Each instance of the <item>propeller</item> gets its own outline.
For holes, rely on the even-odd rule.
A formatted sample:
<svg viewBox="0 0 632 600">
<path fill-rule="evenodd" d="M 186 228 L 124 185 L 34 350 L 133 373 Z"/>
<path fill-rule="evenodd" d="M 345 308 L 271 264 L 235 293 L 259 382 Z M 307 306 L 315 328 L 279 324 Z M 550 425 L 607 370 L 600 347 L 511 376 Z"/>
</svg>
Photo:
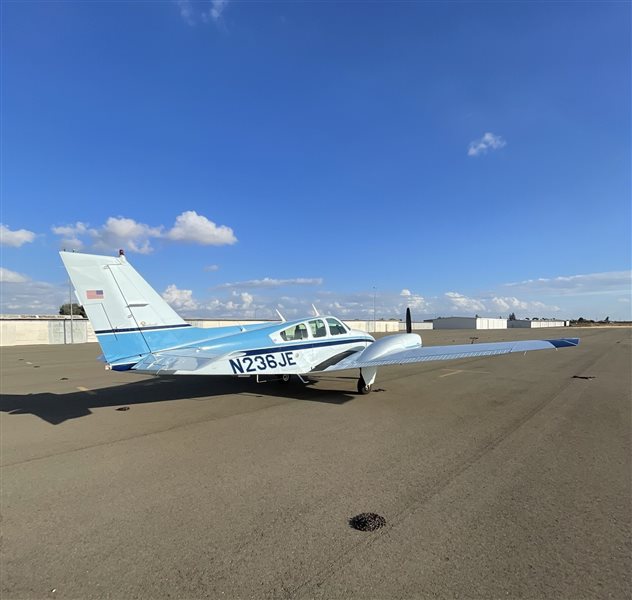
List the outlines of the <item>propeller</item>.
<svg viewBox="0 0 632 600">
<path fill-rule="evenodd" d="M 406 333 L 410 334 L 412 331 L 412 321 L 410 308 L 408 307 L 406 310 Z"/>
</svg>

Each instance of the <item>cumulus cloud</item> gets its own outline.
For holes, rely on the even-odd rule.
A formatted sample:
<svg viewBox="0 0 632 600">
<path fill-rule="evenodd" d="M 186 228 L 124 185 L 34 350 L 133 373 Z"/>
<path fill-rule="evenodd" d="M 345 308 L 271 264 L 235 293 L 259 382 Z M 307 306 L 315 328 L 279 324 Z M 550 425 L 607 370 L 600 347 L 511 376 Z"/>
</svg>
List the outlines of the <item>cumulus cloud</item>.
<svg viewBox="0 0 632 600">
<path fill-rule="evenodd" d="M 209 265 L 204 267 L 204 271 L 210 272 L 214 272 L 219 270 L 220 267 L 218 265 L 212 264 L 214 265 Z"/>
<path fill-rule="evenodd" d="M 558 312 L 560 307 L 553 305 L 548 305 L 540 301 L 530 301 L 520 300 L 515 297 L 496 297 L 496 296 L 491 299 L 492 306 L 502 312 L 511 311 L 521 311 L 524 313 L 538 313 L 540 314 L 554 312 Z"/>
<path fill-rule="evenodd" d="M 161 237 L 162 227 L 152 227 L 143 223 L 136 222 L 134 219 L 121 217 L 109 217 L 104 225 L 99 230 L 90 230 L 93 237 L 93 245 L 97 250 L 109 251 L 115 248 L 121 248 L 142 254 L 148 254 L 152 252 L 153 248 L 150 242 L 150 238 Z"/>
<path fill-rule="evenodd" d="M 320 285 L 324 282 L 322 278 L 297 278 L 279 279 L 266 277 L 262 279 L 256 279 L 239 282 L 232 282 L 221 284 L 216 289 L 235 288 L 276 288 L 285 286 L 304 285 Z"/>
<path fill-rule="evenodd" d="M 468 150 L 468 156 L 478 156 L 486 153 L 490 150 L 496 150 L 505 146 L 506 144 L 505 140 L 500 136 L 487 131 L 480 139 L 470 142 Z"/>
<path fill-rule="evenodd" d="M 512 309 L 519 309 L 526 310 L 528 307 L 528 303 L 524 301 L 521 301 L 514 297 L 493 297 L 491 301 L 494 306 L 500 310 L 505 311 Z"/>
<path fill-rule="evenodd" d="M 174 227 L 166 233 L 165 237 L 172 240 L 196 243 L 203 245 L 214 245 L 216 246 L 234 244 L 237 240 L 231 228 L 223 225 L 218 226 L 203 215 L 199 215 L 194 211 L 186 211 L 179 215 L 176 219 Z"/>
<path fill-rule="evenodd" d="M 23 283 L 29 281 L 29 278 L 17 272 L 7 269 L 3 267 L 0 267 L 0 283 Z"/>
<path fill-rule="evenodd" d="M 163 292 L 162 295 L 163 299 L 175 309 L 190 309 L 194 310 L 198 308 L 198 302 L 193 299 L 193 294 L 192 290 L 180 289 L 174 284 L 170 284 Z"/>
<path fill-rule="evenodd" d="M 206 245 L 221 245 L 232 244 L 237 241 L 231 228 L 224 226 L 218 226 L 203 215 L 199 215 L 194 211 L 186 211 L 176 217 L 173 227 L 166 231 L 163 225 L 151 226 L 126 217 L 109 217 L 104 225 L 97 227 L 91 227 L 86 223 L 79 221 L 72 224 L 51 227 L 53 232 L 61 237 L 60 243 L 63 248 L 80 249 L 89 246 L 96 250 L 107 252 L 114 252 L 120 248 L 142 254 L 150 254 L 154 249 L 151 241 L 163 239 L 176 242 L 195 243 Z"/>
<path fill-rule="evenodd" d="M 26 243 L 32 243 L 36 236 L 34 232 L 25 229 L 13 230 L 3 224 L 0 224 L 0 245 L 14 247 L 19 247 Z"/>
<path fill-rule="evenodd" d="M 89 234 L 90 230 L 86 224 L 82 222 L 78 222 L 73 225 L 59 226 L 55 226 L 51 228 L 52 232 L 57 235 L 61 236 L 60 242 L 62 247 L 68 249 L 80 250 L 84 247 L 84 243 L 80 238 L 80 236 Z"/>
<path fill-rule="evenodd" d="M 413 293 L 410 289 L 404 288 L 399 294 L 401 298 L 404 298 L 404 300 L 400 307 L 405 308 L 407 307 L 412 309 L 421 310 L 425 310 L 428 308 L 428 304 L 425 298 L 418 294 Z"/>
<path fill-rule="evenodd" d="M 465 312 L 469 313 L 476 312 L 481 312 L 486 310 L 486 308 L 482 301 L 474 298 L 468 297 L 457 292 L 450 291 L 444 294 L 448 300 L 451 308 L 460 312 Z"/>
</svg>

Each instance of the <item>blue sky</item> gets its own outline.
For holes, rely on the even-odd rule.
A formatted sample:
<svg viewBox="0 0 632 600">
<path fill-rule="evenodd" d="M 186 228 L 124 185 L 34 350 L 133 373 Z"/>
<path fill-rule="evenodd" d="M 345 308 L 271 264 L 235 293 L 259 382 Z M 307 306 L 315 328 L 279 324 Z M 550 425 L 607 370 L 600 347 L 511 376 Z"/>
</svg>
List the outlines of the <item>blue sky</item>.
<svg viewBox="0 0 632 600">
<path fill-rule="evenodd" d="M 290 316 L 306 314 L 311 304 L 344 317 L 372 317 L 374 294 L 378 318 L 400 317 L 408 304 L 417 318 L 463 314 L 630 319 L 630 194 L 630 2 L 247 2 L 229 1 L 101 2 L 14 2 L 2 1 L 2 313 L 54 312 L 68 292 L 57 251 L 62 247 L 113 254 L 122 246 L 136 269 L 184 315 L 270 317 L 278 306 Z"/>
</svg>

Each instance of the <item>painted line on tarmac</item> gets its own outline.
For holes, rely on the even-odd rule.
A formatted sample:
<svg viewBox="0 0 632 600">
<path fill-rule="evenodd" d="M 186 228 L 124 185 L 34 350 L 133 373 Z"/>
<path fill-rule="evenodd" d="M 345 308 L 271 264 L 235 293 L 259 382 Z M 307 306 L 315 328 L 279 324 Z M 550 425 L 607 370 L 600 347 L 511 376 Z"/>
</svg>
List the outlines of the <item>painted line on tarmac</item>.
<svg viewBox="0 0 632 600">
<path fill-rule="evenodd" d="M 487 371 L 472 370 L 464 369 L 459 369 L 457 370 L 451 370 L 450 372 L 439 375 L 439 378 L 447 377 L 453 375 L 461 373 L 466 373 L 485 374 L 489 374 L 489 372 Z"/>
<path fill-rule="evenodd" d="M 87 388 L 83 386 L 77 386 L 77 390 L 86 393 L 90 395 L 96 395 L 96 392 Z"/>
</svg>

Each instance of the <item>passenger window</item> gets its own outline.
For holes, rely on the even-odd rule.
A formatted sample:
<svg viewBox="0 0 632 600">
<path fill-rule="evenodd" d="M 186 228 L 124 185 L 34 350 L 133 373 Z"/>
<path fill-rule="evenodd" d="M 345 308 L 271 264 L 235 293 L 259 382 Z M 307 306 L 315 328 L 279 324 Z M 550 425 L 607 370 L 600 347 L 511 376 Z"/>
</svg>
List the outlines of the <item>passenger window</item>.
<svg viewBox="0 0 632 600">
<path fill-rule="evenodd" d="M 286 341 L 291 341 L 304 339 L 308 338 L 306 325 L 302 323 L 295 326 L 290 327 L 280 332 L 281 338 Z"/>
<path fill-rule="evenodd" d="M 337 320 L 332 318 L 327 318 L 327 322 L 329 326 L 330 332 L 333 335 L 345 334 L 347 331 L 343 324 Z"/>
<path fill-rule="evenodd" d="M 312 335 L 312 337 L 317 338 L 326 336 L 326 330 L 324 322 L 320 318 L 315 320 L 309 321 L 309 325 Z"/>
</svg>

